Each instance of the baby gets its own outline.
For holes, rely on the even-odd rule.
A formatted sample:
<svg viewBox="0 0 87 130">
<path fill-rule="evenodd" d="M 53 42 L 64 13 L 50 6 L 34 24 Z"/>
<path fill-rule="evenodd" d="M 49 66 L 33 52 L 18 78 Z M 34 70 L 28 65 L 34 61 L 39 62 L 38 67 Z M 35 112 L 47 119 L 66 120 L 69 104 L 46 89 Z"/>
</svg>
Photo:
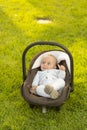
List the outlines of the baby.
<svg viewBox="0 0 87 130">
<path fill-rule="evenodd" d="M 46 97 L 49 98 L 54 99 L 58 98 L 58 97 L 60 94 L 61 93 L 57 90 L 62 90 L 65 85 L 65 81 L 64 81 L 66 73 L 65 72 L 65 68 L 62 64 L 61 66 L 59 65 L 57 63 L 57 60 L 53 55 L 49 54 L 45 56 L 44 56 L 41 61 L 41 66 L 40 64 L 41 71 L 38 71 L 33 80 L 32 87 L 30 90 L 31 93 L 36 94 L 40 96 Z M 58 68 L 60 69 L 55 69 L 57 68 L 57 64 L 58 65 Z"/>
</svg>

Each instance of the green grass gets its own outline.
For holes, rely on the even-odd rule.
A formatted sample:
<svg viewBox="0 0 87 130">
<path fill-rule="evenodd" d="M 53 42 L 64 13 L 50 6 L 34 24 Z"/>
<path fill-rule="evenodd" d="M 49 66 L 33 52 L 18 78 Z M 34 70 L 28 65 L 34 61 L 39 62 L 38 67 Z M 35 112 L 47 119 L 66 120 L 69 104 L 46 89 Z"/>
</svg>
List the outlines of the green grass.
<svg viewBox="0 0 87 130">
<path fill-rule="evenodd" d="M 87 7 L 87 0 L 81 0 L 77 1 L 75 0 L 66 0 L 68 1 L 60 0 L 48 0 L 50 1 L 44 0 L 40 1 L 36 0 L 1 0 L 0 3 L 0 130 L 55 130 L 87 130 L 87 64 Z M 32 110 L 29 105 L 23 98 L 20 91 L 22 82 L 22 63 L 21 65 L 22 53 L 26 46 L 35 41 L 52 41 L 61 43 L 69 49 L 72 54 L 74 61 L 74 86 L 75 88 L 73 93 L 71 93 L 70 97 L 61 107 L 60 111 L 56 111 L 55 108 L 48 108 L 46 114 L 41 114 L 41 107 L 34 107 Z M 49 24 L 38 24 L 37 21 L 38 18 L 47 18 L 53 22 Z M 33 49 L 28 60 L 29 62 L 32 58 L 32 55 L 36 53 L 38 49 L 36 49 L 33 53 Z"/>
</svg>

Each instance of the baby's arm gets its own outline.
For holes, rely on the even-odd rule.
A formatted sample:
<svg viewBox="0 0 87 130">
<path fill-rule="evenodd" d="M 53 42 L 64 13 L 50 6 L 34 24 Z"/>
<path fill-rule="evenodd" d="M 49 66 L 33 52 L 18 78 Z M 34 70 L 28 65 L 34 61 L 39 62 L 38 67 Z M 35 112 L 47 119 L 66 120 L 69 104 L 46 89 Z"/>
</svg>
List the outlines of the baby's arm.
<svg viewBox="0 0 87 130">
<path fill-rule="evenodd" d="M 60 70 L 64 70 L 65 72 L 65 66 L 61 65 L 58 64 L 58 66 Z"/>
<path fill-rule="evenodd" d="M 30 90 L 31 93 L 36 94 L 36 90 L 39 82 L 39 76 L 38 71 L 34 78 L 32 84 L 32 88 Z"/>
<path fill-rule="evenodd" d="M 38 71 L 34 78 L 32 84 L 32 88 L 34 86 L 38 86 L 39 82 L 39 73 Z"/>
</svg>

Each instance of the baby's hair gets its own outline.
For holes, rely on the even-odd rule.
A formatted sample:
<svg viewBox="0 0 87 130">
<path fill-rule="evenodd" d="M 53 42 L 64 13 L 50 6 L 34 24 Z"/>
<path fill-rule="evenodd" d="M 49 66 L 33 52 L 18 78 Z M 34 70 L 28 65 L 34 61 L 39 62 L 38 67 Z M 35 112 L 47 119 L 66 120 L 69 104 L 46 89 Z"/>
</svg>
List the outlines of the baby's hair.
<svg viewBox="0 0 87 130">
<path fill-rule="evenodd" d="M 51 54 L 46 54 L 42 57 L 44 58 L 48 56 L 50 56 L 54 58 L 56 62 L 56 65 L 58 61 L 57 60 L 55 56 Z"/>
<path fill-rule="evenodd" d="M 57 64 L 57 60 L 55 56 L 51 54 L 49 54 L 47 55 L 53 57 L 56 61 Z"/>
</svg>

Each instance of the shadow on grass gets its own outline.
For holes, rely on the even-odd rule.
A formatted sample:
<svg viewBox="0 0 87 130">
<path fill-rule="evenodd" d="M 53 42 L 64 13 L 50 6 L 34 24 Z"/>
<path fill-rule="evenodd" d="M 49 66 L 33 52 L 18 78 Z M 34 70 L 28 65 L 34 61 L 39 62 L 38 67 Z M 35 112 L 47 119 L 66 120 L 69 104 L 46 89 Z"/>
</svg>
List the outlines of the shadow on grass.
<svg viewBox="0 0 87 130">
<path fill-rule="evenodd" d="M 11 43 L 15 43 L 16 45 L 19 44 L 21 49 L 21 44 L 23 47 L 23 43 L 26 43 L 28 39 L 28 37 L 24 35 L 24 33 L 14 24 L 13 23 L 11 19 L 11 18 L 8 17 L 2 10 L 1 8 L 0 11 L 0 44 L 7 44 L 5 43 L 9 44 L 10 47 L 11 45 Z"/>
</svg>

